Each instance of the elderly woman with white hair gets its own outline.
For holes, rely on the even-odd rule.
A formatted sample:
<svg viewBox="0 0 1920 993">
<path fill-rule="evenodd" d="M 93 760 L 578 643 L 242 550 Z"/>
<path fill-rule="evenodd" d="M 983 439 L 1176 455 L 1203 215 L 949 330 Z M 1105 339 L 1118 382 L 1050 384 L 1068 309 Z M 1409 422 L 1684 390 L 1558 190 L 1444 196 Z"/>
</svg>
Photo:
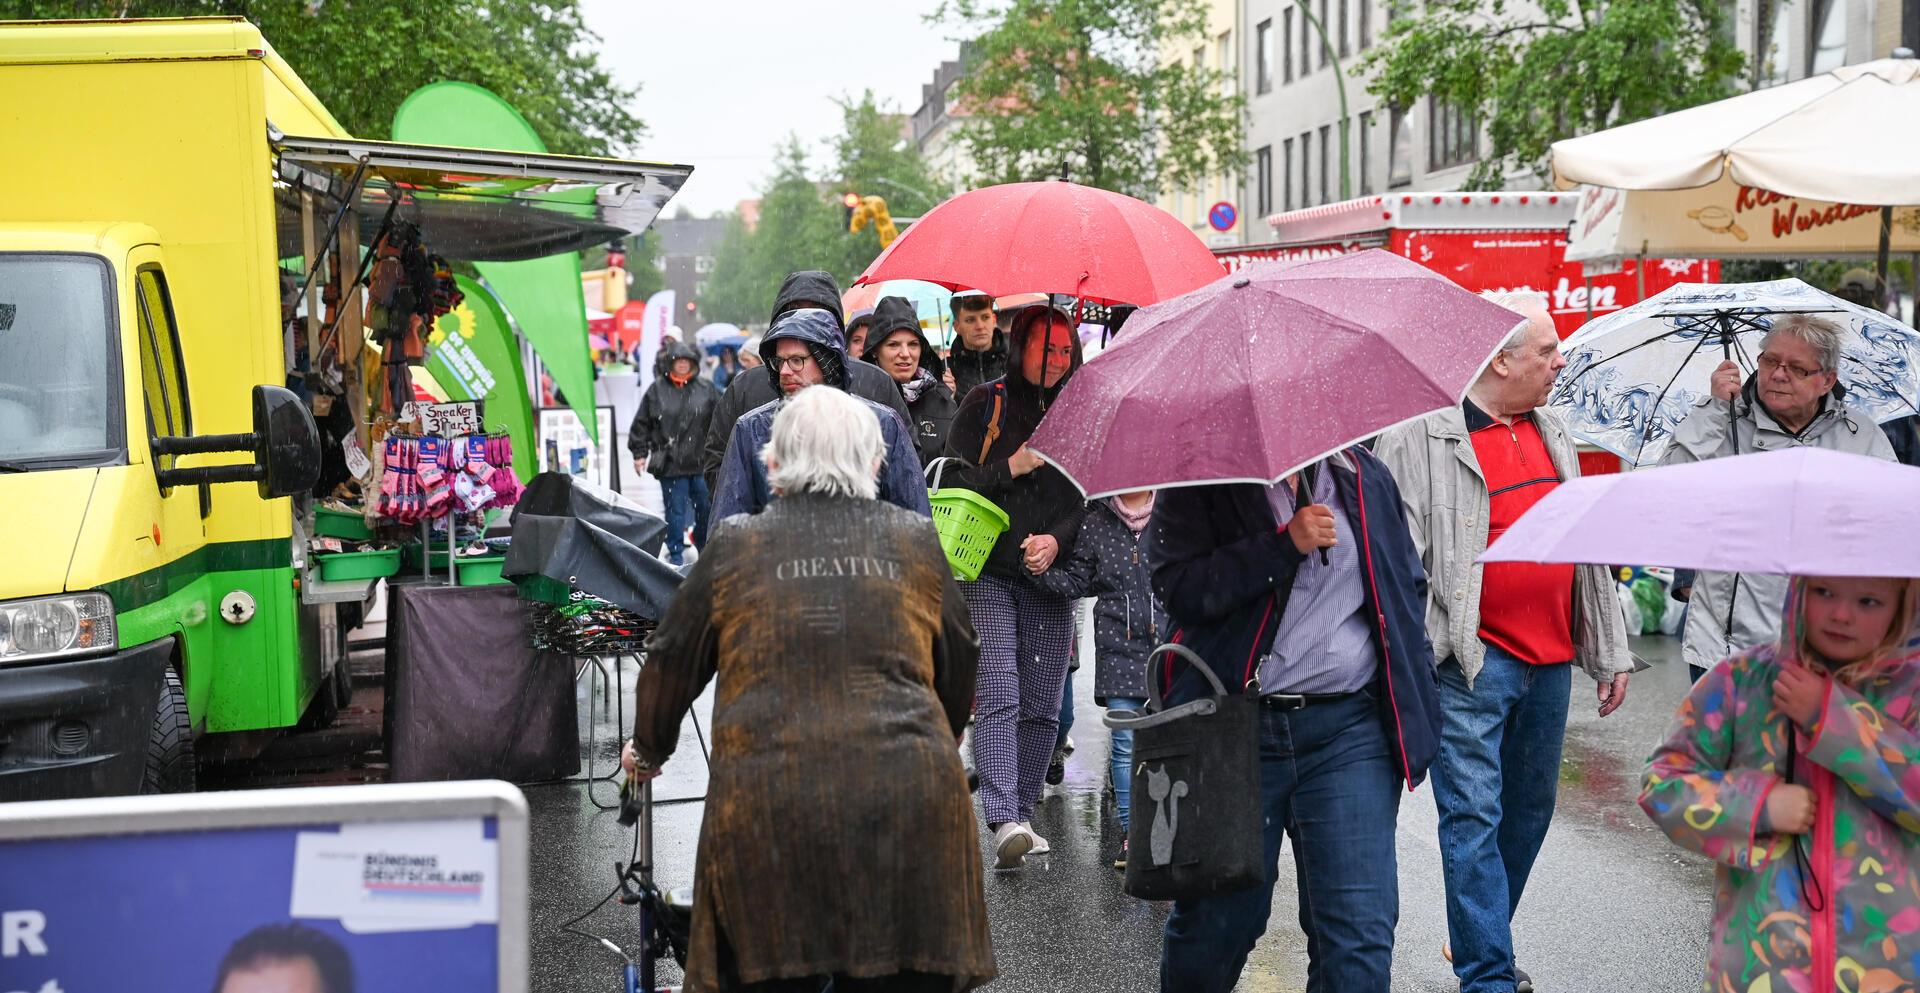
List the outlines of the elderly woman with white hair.
<svg viewBox="0 0 1920 993">
<path fill-rule="evenodd" d="M 1806 313 L 1778 317 L 1763 340 L 1754 373 L 1742 383 L 1740 366 L 1731 361 L 1722 363 L 1712 376 L 1712 397 L 1700 401 L 1676 427 L 1662 464 L 1682 464 L 1733 455 L 1808 446 L 1894 460 L 1892 445 L 1872 417 L 1845 403 L 1845 389 L 1838 381 L 1844 330 L 1831 320 Z M 1781 576 L 1702 572 L 1693 577 L 1681 655 L 1698 676 L 1724 658 L 1777 640 L 1789 580 Z"/>
<path fill-rule="evenodd" d="M 711 773 L 696 863 L 694 918 L 686 990 L 819 991 L 830 981 L 838 993 L 950 993 L 983 984 L 995 976 L 967 779 L 954 745 L 969 713 L 979 642 L 933 527 L 925 517 L 875 499 L 884 449 L 878 422 L 866 404 L 836 388 L 817 386 L 802 390 L 779 412 L 762 456 L 776 500 L 760 513 L 720 521 L 651 639 L 636 689 L 636 725 L 625 757 L 632 777 L 651 778 L 676 750 L 683 718 L 710 681 L 715 684 Z"/>
</svg>

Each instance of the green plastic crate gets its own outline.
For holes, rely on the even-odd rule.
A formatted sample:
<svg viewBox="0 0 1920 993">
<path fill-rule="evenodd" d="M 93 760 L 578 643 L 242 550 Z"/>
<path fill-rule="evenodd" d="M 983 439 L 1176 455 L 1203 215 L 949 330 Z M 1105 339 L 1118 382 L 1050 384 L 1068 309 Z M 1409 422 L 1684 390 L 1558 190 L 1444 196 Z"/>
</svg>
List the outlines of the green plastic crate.
<svg viewBox="0 0 1920 993">
<path fill-rule="evenodd" d="M 321 507 L 315 509 L 314 535 L 332 537 L 361 541 L 370 539 L 372 534 L 362 514 Z"/>
<path fill-rule="evenodd" d="M 400 553 L 398 549 L 387 549 L 358 552 L 320 554 L 313 556 L 322 580 L 330 582 L 381 578 L 395 575 L 400 570 Z"/>
<path fill-rule="evenodd" d="M 479 586 L 503 584 L 507 582 L 502 575 L 505 556 L 473 556 L 462 558 L 456 558 L 457 581 L 460 586 Z"/>
</svg>

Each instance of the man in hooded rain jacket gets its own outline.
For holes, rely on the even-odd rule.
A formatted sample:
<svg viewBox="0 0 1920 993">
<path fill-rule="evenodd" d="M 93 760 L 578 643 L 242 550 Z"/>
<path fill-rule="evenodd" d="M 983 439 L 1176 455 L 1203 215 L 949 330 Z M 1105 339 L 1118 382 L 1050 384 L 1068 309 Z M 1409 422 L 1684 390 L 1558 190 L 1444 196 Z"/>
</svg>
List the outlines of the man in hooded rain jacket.
<svg viewBox="0 0 1920 993">
<path fill-rule="evenodd" d="M 735 376 L 727 387 L 714 412 L 705 438 L 704 469 L 711 490 L 718 492 L 718 476 L 735 423 L 747 413 L 781 397 L 777 374 L 768 376 L 750 375 Z M 770 322 L 791 311 L 815 307 L 830 312 L 837 324 L 845 325 L 840 291 L 832 275 L 819 269 L 790 272 L 777 293 Z M 867 362 L 846 361 L 846 381 L 843 387 L 850 394 L 891 407 L 904 423 L 911 423 L 910 413 L 891 377 Z"/>
<path fill-rule="evenodd" d="M 812 384 L 823 383 L 848 392 L 848 367 L 840 322 L 832 312 L 810 307 L 783 314 L 763 336 L 760 354 L 766 365 L 766 379 L 776 385 L 783 396 L 744 415 L 734 425 L 719 472 L 713 508 L 716 521 L 737 514 L 754 514 L 765 508 L 772 498 L 761 453 L 771 437 L 773 421 L 785 398 Z M 906 422 L 890 408 L 862 397 L 858 398 L 878 417 L 887 448 L 879 479 L 879 499 L 930 517 L 931 512 L 921 468 Z M 781 358 L 781 343 L 794 341 L 804 346 L 804 353 L 789 347 L 787 358 Z"/>
<path fill-rule="evenodd" d="M 670 341 L 661 351 L 656 378 L 643 395 L 627 435 L 637 471 L 651 471 L 660 481 L 668 524 L 667 545 L 671 564 L 681 565 L 689 526 L 693 529 L 693 546 L 704 546 L 710 507 L 710 492 L 701 470 L 702 448 L 707 426 L 720 395 L 715 387 L 698 376 L 699 354 L 685 342 Z"/>
</svg>

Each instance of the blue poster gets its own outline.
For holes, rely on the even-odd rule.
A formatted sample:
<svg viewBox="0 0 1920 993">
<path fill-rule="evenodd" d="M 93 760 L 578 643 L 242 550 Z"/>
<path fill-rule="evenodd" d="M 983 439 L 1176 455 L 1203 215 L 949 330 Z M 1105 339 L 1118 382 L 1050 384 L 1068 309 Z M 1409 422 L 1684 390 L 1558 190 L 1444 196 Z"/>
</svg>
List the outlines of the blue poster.
<svg viewBox="0 0 1920 993">
<path fill-rule="evenodd" d="M 496 818 L 474 816 L 431 820 L 263 827 L 0 841 L 0 993 L 176 993 L 424 993 L 437 990 L 492 991 L 499 988 L 500 860 Z"/>
</svg>

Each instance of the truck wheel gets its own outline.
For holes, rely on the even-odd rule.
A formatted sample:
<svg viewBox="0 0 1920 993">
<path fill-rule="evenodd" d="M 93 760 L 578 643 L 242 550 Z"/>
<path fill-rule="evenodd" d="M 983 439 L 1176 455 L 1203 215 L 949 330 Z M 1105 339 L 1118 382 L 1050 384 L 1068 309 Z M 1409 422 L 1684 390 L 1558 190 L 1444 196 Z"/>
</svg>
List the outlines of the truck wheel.
<svg viewBox="0 0 1920 993">
<path fill-rule="evenodd" d="M 186 697 L 179 675 L 169 667 L 156 707 L 146 753 L 143 794 L 195 792 L 197 771 Z"/>
<path fill-rule="evenodd" d="M 352 675 L 344 647 L 336 664 L 332 680 L 332 690 L 334 694 L 336 712 L 344 709 L 351 704 L 354 689 Z M 346 640 L 343 634 L 342 641 Z"/>
</svg>

